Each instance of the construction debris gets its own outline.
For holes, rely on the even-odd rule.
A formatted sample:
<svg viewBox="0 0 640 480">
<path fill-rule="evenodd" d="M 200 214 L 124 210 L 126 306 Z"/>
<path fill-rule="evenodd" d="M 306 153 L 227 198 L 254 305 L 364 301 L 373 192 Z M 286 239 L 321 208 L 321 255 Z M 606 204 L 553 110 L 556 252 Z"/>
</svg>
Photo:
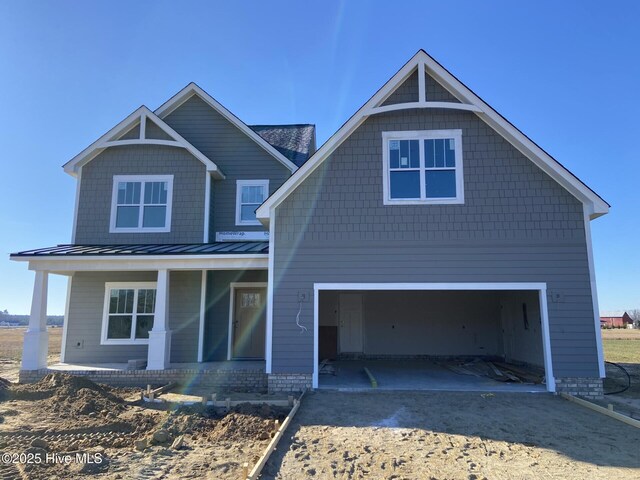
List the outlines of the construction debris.
<svg viewBox="0 0 640 480">
<path fill-rule="evenodd" d="M 476 358 L 470 361 L 442 361 L 438 362 L 439 365 L 457 374 L 474 376 L 479 377 L 487 377 L 500 382 L 508 382 L 534 384 L 538 384 L 543 383 L 544 378 L 544 374 L 524 367 L 509 364 L 502 362 L 492 362 Z"/>
</svg>

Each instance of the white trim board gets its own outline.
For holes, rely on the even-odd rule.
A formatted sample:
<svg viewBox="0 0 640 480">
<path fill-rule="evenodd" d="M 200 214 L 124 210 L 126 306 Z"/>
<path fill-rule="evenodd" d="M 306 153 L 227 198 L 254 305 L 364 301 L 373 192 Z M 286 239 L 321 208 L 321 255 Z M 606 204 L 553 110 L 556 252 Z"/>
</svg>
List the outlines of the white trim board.
<svg viewBox="0 0 640 480">
<path fill-rule="evenodd" d="M 269 222 L 270 213 L 321 164 L 376 110 L 406 79 L 423 65 L 427 73 L 464 104 L 476 107 L 471 110 L 535 164 L 567 190 L 586 206 L 592 219 L 608 213 L 609 205 L 574 175 L 515 127 L 425 52 L 421 49 L 333 135 L 312 155 L 310 159 L 257 209 L 257 218 L 265 224 Z"/>
<path fill-rule="evenodd" d="M 79 271 L 93 271 L 97 270 L 110 271 L 155 271 L 163 269 L 174 270 L 240 270 L 244 269 L 267 270 L 269 259 L 269 254 L 228 254 L 226 255 L 200 255 L 146 256 L 124 255 L 115 257 L 93 256 L 71 258 L 67 257 L 15 257 L 11 260 L 20 261 L 29 261 L 29 270 L 42 271 L 48 271 L 61 274 Z"/>
<path fill-rule="evenodd" d="M 229 285 L 229 293 L 230 297 L 229 302 L 228 339 L 227 348 L 227 355 L 226 360 L 229 361 L 233 359 L 232 351 L 233 347 L 233 319 L 235 312 L 235 292 L 237 289 L 257 287 L 267 289 L 268 286 L 266 282 L 231 282 Z M 266 359 L 266 332 L 265 330 L 265 357 Z M 266 320 L 265 322 L 265 328 L 266 330 Z M 265 297 L 265 303 L 267 300 Z"/>
<path fill-rule="evenodd" d="M 159 118 L 164 118 L 173 112 L 194 95 L 196 95 L 235 126 L 292 172 L 296 171 L 298 167 L 283 155 L 241 120 L 196 84 L 191 82 L 162 105 L 154 111 Z"/>
<path fill-rule="evenodd" d="M 312 388 L 318 388 L 319 342 L 319 293 L 323 290 L 348 291 L 416 291 L 441 290 L 458 291 L 524 290 L 537 291 L 539 296 L 545 371 L 546 379 L 546 387 L 549 392 L 555 392 L 556 388 L 551 351 L 548 310 L 547 305 L 546 283 L 525 283 L 512 282 L 508 283 L 314 283 L 314 338 Z"/>
<path fill-rule="evenodd" d="M 590 223 L 588 214 L 585 209 L 584 216 L 584 221 L 585 235 L 587 246 L 588 265 L 589 269 L 590 283 L 594 321 L 595 336 L 598 361 L 599 375 L 602 379 L 606 377 L 600 321 L 599 304 L 596 279 L 595 274 L 595 267 L 594 262 Z"/>
<path fill-rule="evenodd" d="M 216 164 L 197 149 L 166 123 L 143 105 L 136 110 L 73 158 L 63 165 L 65 172 L 73 176 L 77 175 L 79 168 L 88 163 L 107 148 L 130 145 L 160 145 L 181 148 L 185 149 L 205 165 L 206 169 L 218 179 L 224 179 L 225 177 Z M 118 140 L 119 137 L 137 125 L 146 122 L 147 117 L 167 134 L 173 140 L 146 139 L 142 137 L 137 139 Z M 140 132 L 141 136 L 145 134 L 145 129 L 141 127 Z"/>
<path fill-rule="evenodd" d="M 202 269 L 201 280 L 201 293 L 200 302 L 199 317 L 198 340 L 198 345 L 197 362 L 203 362 L 204 338 L 205 323 L 206 305 L 207 277 L 207 271 Z"/>
<path fill-rule="evenodd" d="M 69 275 L 67 278 L 67 287 L 65 309 L 63 324 L 62 341 L 61 345 L 60 362 L 63 363 L 65 362 L 66 354 L 66 347 L 68 335 L 68 330 L 69 316 L 73 275 Z"/>
</svg>

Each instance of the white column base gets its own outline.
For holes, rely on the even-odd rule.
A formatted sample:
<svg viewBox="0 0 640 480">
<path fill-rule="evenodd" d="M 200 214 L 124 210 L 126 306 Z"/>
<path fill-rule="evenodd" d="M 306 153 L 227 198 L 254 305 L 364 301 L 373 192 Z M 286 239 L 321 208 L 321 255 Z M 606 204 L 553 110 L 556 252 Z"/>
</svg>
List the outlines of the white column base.
<svg viewBox="0 0 640 480">
<path fill-rule="evenodd" d="M 27 330 L 24 334 L 22 361 L 22 370 L 39 370 L 47 367 L 48 341 L 49 333 L 45 330 Z"/>
<path fill-rule="evenodd" d="M 147 370 L 163 370 L 169 367 L 171 339 L 171 331 L 158 331 L 150 330 L 149 333 Z"/>
</svg>

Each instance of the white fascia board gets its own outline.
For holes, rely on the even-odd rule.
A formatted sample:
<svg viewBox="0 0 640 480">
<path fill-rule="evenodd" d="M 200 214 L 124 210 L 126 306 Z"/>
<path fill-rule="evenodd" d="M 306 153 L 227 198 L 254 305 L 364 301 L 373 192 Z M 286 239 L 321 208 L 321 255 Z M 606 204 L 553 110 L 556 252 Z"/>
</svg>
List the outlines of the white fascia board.
<svg viewBox="0 0 640 480">
<path fill-rule="evenodd" d="M 224 175 L 214 162 L 197 149 L 166 123 L 143 105 L 106 133 L 63 166 L 65 172 L 75 176 L 79 168 L 86 164 L 107 148 L 116 146 L 137 145 L 158 145 L 184 148 L 203 164 L 209 172 L 217 178 L 224 179 Z M 173 139 L 172 141 L 143 138 L 144 133 L 141 127 L 141 138 L 137 139 L 117 140 L 112 140 L 125 132 L 148 118 Z"/>
<path fill-rule="evenodd" d="M 285 157 L 241 120 L 216 100 L 209 94 L 196 84 L 192 82 L 180 91 L 157 109 L 155 113 L 159 118 L 164 118 L 181 106 L 185 102 L 194 95 L 198 96 L 226 119 L 238 128 L 292 172 L 295 172 L 298 168 L 295 164 Z"/>
<path fill-rule="evenodd" d="M 103 149 L 99 145 L 110 139 L 125 133 L 139 122 L 140 118 L 146 107 L 141 106 L 112 128 L 90 145 L 62 166 L 65 172 L 71 175 L 75 176 L 79 167 L 85 164 L 99 154 Z"/>
<path fill-rule="evenodd" d="M 479 117 L 495 130 L 535 164 L 583 203 L 592 207 L 594 218 L 608 213 L 609 205 L 600 197 L 556 160 L 543 150 L 506 119 L 473 92 L 424 51 L 419 52 L 427 68 L 427 73 L 462 102 L 475 105 L 480 108 Z"/>
<path fill-rule="evenodd" d="M 591 219 L 608 213 L 609 205 L 574 175 L 544 151 L 476 95 L 424 51 L 420 50 L 315 153 L 306 163 L 257 209 L 257 217 L 264 225 L 268 224 L 270 210 L 276 207 L 299 185 L 357 128 L 367 119 L 369 114 L 375 113 L 379 107 L 414 71 L 418 70 L 421 63 L 425 65 L 426 72 L 464 104 L 474 106 L 462 108 L 472 111 L 544 171 L 585 205 L 589 209 Z"/>
<path fill-rule="evenodd" d="M 269 254 L 226 254 L 224 255 L 151 255 L 147 256 L 125 255 L 114 257 L 95 256 L 77 257 L 54 257 L 44 258 L 36 256 L 12 257 L 11 260 L 18 261 L 29 261 L 29 270 L 42 271 L 49 271 L 53 273 L 63 273 L 83 271 L 155 271 L 163 269 L 172 270 L 235 270 L 250 269 L 267 270 Z"/>
</svg>

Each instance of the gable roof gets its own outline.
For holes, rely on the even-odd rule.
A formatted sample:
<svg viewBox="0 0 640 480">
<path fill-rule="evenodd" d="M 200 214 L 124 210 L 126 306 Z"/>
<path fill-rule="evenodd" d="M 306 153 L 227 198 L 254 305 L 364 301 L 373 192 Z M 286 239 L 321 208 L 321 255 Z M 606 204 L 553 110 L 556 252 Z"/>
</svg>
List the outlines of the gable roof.
<svg viewBox="0 0 640 480">
<path fill-rule="evenodd" d="M 331 136 L 311 158 L 256 210 L 257 218 L 265 224 L 269 222 L 271 210 L 275 208 L 299 185 L 353 132 L 371 115 L 389 111 L 413 108 L 442 108 L 472 111 L 541 169 L 583 203 L 592 219 L 607 213 L 610 205 L 567 169 L 497 112 L 423 50 L 419 51 L 381 88 L 335 133 Z M 417 69 L 419 76 L 419 101 L 394 105 L 382 105 L 389 96 Z M 462 103 L 446 102 L 430 102 L 426 99 L 424 80 L 426 72 L 458 99 Z"/>
<path fill-rule="evenodd" d="M 208 171 L 217 178 L 225 178 L 223 174 L 214 162 L 197 149 L 144 105 L 137 109 L 68 162 L 63 165 L 64 170 L 71 175 L 75 176 L 80 168 L 92 160 L 108 147 L 132 145 L 158 145 L 184 148 L 204 164 Z M 147 119 L 149 119 L 172 139 L 166 140 L 146 137 L 145 130 Z M 138 138 L 119 139 L 126 133 L 140 124 L 140 132 Z"/>
<path fill-rule="evenodd" d="M 314 152 L 315 148 L 315 126 L 310 124 L 295 124 L 291 125 L 250 125 L 249 127 L 275 148 L 298 167 L 302 166 Z"/>
<path fill-rule="evenodd" d="M 174 111 L 194 95 L 196 95 L 244 133 L 270 154 L 292 172 L 296 171 L 298 167 L 291 161 L 259 135 L 241 120 L 196 84 L 193 81 L 157 109 L 154 111 L 159 118 L 164 118 Z"/>
</svg>

